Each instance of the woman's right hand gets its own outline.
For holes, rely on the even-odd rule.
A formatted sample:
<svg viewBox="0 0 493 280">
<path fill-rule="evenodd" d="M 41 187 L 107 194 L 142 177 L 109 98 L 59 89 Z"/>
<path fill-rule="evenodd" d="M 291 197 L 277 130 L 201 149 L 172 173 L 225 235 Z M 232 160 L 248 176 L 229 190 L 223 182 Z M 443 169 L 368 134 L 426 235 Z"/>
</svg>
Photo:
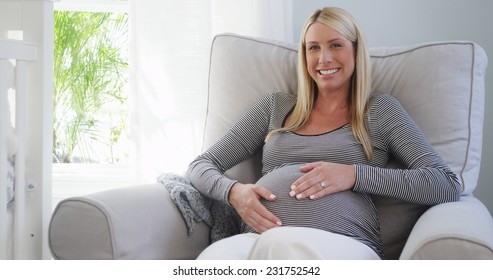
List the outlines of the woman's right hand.
<svg viewBox="0 0 493 280">
<path fill-rule="evenodd" d="M 260 203 L 260 199 L 263 198 L 269 201 L 274 201 L 276 198 L 274 194 L 264 187 L 258 185 L 235 183 L 232 187 L 229 193 L 229 203 L 233 206 L 244 222 L 257 232 L 260 233 L 272 228 L 282 226 L 280 219 L 267 209 Z"/>
</svg>

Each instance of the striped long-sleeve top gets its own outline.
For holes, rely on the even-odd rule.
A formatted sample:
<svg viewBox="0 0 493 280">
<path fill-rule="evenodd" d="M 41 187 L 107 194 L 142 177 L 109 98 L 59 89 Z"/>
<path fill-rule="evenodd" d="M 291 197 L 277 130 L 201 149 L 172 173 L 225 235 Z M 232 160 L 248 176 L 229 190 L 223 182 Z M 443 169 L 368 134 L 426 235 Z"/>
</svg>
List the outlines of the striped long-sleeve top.
<svg viewBox="0 0 493 280">
<path fill-rule="evenodd" d="M 276 134 L 265 143 L 266 134 L 273 129 L 280 128 L 296 102 L 296 97 L 283 93 L 275 93 L 265 97 L 258 102 L 214 145 L 190 164 L 187 174 L 193 185 L 204 195 L 228 203 L 228 194 L 235 181 L 223 175 L 225 171 L 242 161 L 262 151 L 263 176 L 257 183 L 268 188 L 278 197 L 274 202 L 263 201 L 264 205 L 281 219 L 283 226 L 304 226 L 317 228 L 350 236 L 368 245 L 383 257 L 377 212 L 370 195 L 379 195 L 391 197 L 414 203 L 430 205 L 459 200 L 461 188 L 457 177 L 435 151 L 414 122 L 396 99 L 387 94 L 375 96 L 370 99 L 366 117 L 374 151 L 371 160 L 366 159 L 362 146 L 354 136 L 349 123 L 333 131 L 317 135 L 300 135 L 290 131 Z M 356 168 L 356 181 L 352 190 L 331 195 L 315 200 L 297 200 L 288 195 L 292 182 L 302 175 L 298 170 L 299 164 L 322 161 L 346 164 L 354 164 Z M 391 169 L 385 167 L 392 157 L 404 164 L 405 169 Z M 248 226 L 243 225 L 243 231 L 252 231 Z"/>
</svg>

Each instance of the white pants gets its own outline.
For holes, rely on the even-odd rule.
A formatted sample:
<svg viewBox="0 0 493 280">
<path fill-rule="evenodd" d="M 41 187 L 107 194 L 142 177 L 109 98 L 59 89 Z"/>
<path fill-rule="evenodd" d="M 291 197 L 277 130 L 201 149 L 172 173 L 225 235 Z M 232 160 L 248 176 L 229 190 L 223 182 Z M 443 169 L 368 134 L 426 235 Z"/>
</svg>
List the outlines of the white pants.
<svg viewBox="0 0 493 280">
<path fill-rule="evenodd" d="M 259 259 L 270 259 L 279 260 L 283 259 L 300 260 L 304 259 L 351 260 L 379 260 L 380 258 L 370 247 L 352 238 L 346 236 L 312 228 L 300 227 L 282 227 L 269 230 L 261 234 L 249 233 L 241 234 L 220 240 L 212 244 L 203 251 L 197 259 L 234 260 Z"/>
</svg>

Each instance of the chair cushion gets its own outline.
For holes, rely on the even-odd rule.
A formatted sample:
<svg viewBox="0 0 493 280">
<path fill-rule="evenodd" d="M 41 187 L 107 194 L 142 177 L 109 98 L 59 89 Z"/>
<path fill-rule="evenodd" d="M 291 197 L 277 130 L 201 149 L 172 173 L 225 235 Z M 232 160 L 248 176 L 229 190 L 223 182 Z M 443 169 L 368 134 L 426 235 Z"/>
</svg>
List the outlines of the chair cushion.
<svg viewBox="0 0 493 280">
<path fill-rule="evenodd" d="M 371 49 L 373 94 L 389 93 L 398 99 L 418 125 L 434 147 L 458 176 L 464 188 L 463 194 L 470 194 L 474 191 L 478 178 L 481 158 L 484 92 L 484 78 L 487 61 L 485 53 L 478 45 L 470 42 L 437 42 L 403 47 Z M 275 91 L 283 91 L 294 95 L 297 87 L 296 71 L 297 59 L 297 46 L 255 38 L 250 38 L 232 34 L 224 34 L 216 37 L 213 44 L 211 54 L 209 85 L 209 100 L 204 139 L 203 150 L 207 149 L 220 137 L 261 97 Z M 412 227 L 426 207 L 385 198 L 377 197 L 375 201 L 380 214 L 384 251 L 388 258 L 398 258 Z M 228 175 L 243 182 L 256 182 L 260 175 L 260 155 L 227 171 Z"/>
<path fill-rule="evenodd" d="M 482 48 L 472 42 L 437 42 L 405 47 L 372 49 L 371 58 L 373 66 L 372 73 L 372 92 L 377 93 L 389 93 L 398 99 L 403 106 L 415 121 L 437 151 L 457 175 L 462 183 L 464 195 L 472 194 L 476 186 L 479 174 L 482 143 L 482 134 L 484 107 L 484 78 L 487 62 L 486 54 Z"/>
</svg>

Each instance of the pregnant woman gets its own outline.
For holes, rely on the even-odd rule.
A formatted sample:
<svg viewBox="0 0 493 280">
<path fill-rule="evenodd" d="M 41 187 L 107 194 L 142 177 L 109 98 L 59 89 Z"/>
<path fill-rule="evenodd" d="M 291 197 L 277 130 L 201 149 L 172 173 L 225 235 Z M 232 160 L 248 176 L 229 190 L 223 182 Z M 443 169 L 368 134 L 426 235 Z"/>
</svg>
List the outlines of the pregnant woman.
<svg viewBox="0 0 493 280">
<path fill-rule="evenodd" d="M 386 94 L 370 96 L 371 78 L 368 49 L 357 23 L 351 15 L 339 8 L 325 8 L 316 11 L 308 18 L 300 39 L 298 73 L 298 91 L 296 97 L 283 93 L 274 93 L 262 99 L 211 148 L 192 162 L 187 174 L 193 185 L 204 195 L 227 203 L 234 207 L 242 219 L 242 234 L 221 240 L 208 247 L 199 257 L 205 259 L 283 258 L 302 259 L 384 259 L 377 212 L 370 195 L 383 195 L 415 203 L 431 205 L 459 200 L 461 187 L 455 175 L 435 151 L 397 100 Z M 262 150 L 263 176 L 256 184 L 244 184 L 226 177 L 223 172 Z M 399 170 L 384 168 L 391 158 L 399 160 L 407 168 Z"/>
</svg>

